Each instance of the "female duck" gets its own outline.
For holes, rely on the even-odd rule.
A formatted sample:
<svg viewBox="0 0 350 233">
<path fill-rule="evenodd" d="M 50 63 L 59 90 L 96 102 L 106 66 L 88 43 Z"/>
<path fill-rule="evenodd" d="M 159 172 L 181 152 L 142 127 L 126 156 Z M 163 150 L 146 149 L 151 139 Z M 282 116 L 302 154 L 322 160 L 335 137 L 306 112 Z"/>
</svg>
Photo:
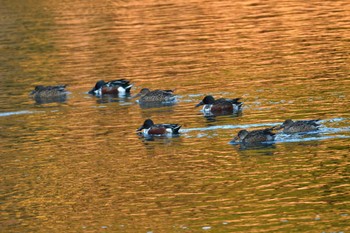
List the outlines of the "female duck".
<svg viewBox="0 0 350 233">
<path fill-rule="evenodd" d="M 142 126 L 137 129 L 138 132 L 142 131 L 141 132 L 145 135 L 166 135 L 179 134 L 179 132 L 178 132 L 181 127 L 181 125 L 175 124 L 154 124 L 154 122 L 150 119 L 146 119 L 148 120 L 145 120 Z"/>
<path fill-rule="evenodd" d="M 91 89 L 88 93 L 93 95 L 100 96 L 107 94 L 117 95 L 120 96 L 124 96 L 130 93 L 130 90 L 133 85 L 132 84 L 131 85 L 129 80 L 123 79 L 117 79 L 119 80 L 115 80 L 106 82 L 103 80 L 98 81 L 95 85 L 95 87 Z"/>
<path fill-rule="evenodd" d="M 38 103 L 44 103 L 59 102 L 63 102 L 66 100 L 68 92 L 65 90 L 66 85 L 48 86 L 38 85 L 40 86 L 36 86 L 34 90 L 30 93 L 31 97 Z"/>
<path fill-rule="evenodd" d="M 138 101 L 140 104 L 155 103 L 171 103 L 176 101 L 176 98 L 173 93 L 175 91 L 173 90 L 155 90 L 151 91 L 151 90 L 147 88 L 142 88 L 139 93 L 132 98 L 140 97 Z"/>
<path fill-rule="evenodd" d="M 274 133 L 271 131 L 275 128 L 268 128 L 260 130 L 255 130 L 248 132 L 247 130 L 243 130 L 239 131 L 237 136 L 234 139 L 235 142 L 241 142 L 246 144 L 250 144 L 266 142 L 273 141 L 275 138 L 275 133 Z"/>
<path fill-rule="evenodd" d="M 283 129 L 283 132 L 286 133 L 300 133 L 304 132 L 317 131 L 321 125 L 317 122 L 321 120 L 320 119 L 314 120 L 306 120 L 294 121 L 290 119 L 287 119 L 282 125 L 277 128 L 279 129 Z"/>
</svg>

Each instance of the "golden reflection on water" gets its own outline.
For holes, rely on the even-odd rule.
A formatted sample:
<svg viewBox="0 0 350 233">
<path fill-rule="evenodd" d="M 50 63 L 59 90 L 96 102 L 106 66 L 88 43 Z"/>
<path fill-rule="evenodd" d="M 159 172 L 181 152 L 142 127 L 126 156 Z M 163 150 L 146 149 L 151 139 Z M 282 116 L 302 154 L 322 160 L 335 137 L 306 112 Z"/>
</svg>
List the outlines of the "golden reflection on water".
<svg viewBox="0 0 350 233">
<path fill-rule="evenodd" d="M 239 129 L 199 130 L 210 126 L 278 123 L 287 118 L 300 119 L 322 118 L 327 120 L 342 118 L 339 123 L 326 122 L 327 126 L 338 128 L 349 126 L 349 12 L 349 6 L 346 1 L 323 2 L 277 1 L 173 1 L 166 3 L 154 1 L 56 1 L 32 2 L 6 1 L 0 9 L 2 29 L 0 38 L 0 73 L 1 77 L 0 96 L 1 112 L 29 111 L 25 114 L 0 116 L 1 156 L 1 232 L 69 232 L 110 230 L 116 232 L 201 232 L 210 227 L 212 232 L 285 232 L 294 231 L 337 232 L 349 230 L 349 182 L 348 137 L 306 142 L 277 143 L 267 147 L 244 150 L 228 143 Z M 133 81 L 135 94 L 141 87 L 175 89 L 180 101 L 173 107 L 143 109 L 130 99 L 99 99 L 85 94 L 99 79 L 114 79 L 125 76 Z M 245 106 L 241 117 L 221 116 L 206 120 L 194 106 L 207 94 L 212 94 L 216 97 L 242 97 Z M 146 118 L 151 118 L 158 122 L 182 124 L 185 131 L 180 137 L 146 140 L 137 136 L 135 131 Z M 27 95 L 35 85 L 65 83 L 71 93 L 67 102 L 37 105 Z M 349 130 L 338 133 L 349 137 Z"/>
</svg>

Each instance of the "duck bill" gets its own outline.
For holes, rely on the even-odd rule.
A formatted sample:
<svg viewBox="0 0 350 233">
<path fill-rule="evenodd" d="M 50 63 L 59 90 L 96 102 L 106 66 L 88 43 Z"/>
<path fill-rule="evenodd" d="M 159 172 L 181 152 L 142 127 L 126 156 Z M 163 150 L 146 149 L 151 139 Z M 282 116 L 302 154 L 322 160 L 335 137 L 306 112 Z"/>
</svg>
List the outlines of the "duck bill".
<svg viewBox="0 0 350 233">
<path fill-rule="evenodd" d="M 142 93 L 139 93 L 133 96 L 131 96 L 132 99 L 136 98 L 142 95 L 140 94 Z"/>
<path fill-rule="evenodd" d="M 194 106 L 196 107 L 200 107 L 198 106 L 204 105 L 203 101 L 202 101 L 196 105 Z"/>
<path fill-rule="evenodd" d="M 278 126 L 275 126 L 270 129 L 272 130 L 279 130 L 284 128 L 284 126 L 282 125 Z"/>
<path fill-rule="evenodd" d="M 234 137 L 233 141 L 237 142 L 239 139 L 239 137 L 237 136 L 235 137 Z"/>
<path fill-rule="evenodd" d="M 89 94 L 93 94 L 91 95 L 95 94 L 95 88 L 91 89 L 88 93 Z"/>
<path fill-rule="evenodd" d="M 142 131 L 144 128 L 144 126 L 139 127 L 136 131 L 137 132 Z"/>
</svg>

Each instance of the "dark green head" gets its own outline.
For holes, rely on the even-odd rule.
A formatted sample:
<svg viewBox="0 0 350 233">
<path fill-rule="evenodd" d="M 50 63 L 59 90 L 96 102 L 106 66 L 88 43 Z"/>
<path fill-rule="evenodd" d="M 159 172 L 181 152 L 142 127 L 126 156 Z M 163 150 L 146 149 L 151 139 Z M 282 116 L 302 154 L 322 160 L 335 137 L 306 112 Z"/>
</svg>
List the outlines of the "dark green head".
<svg viewBox="0 0 350 233">
<path fill-rule="evenodd" d="M 202 105 L 210 104 L 214 104 L 215 100 L 213 96 L 209 95 L 208 95 L 204 97 L 202 101 L 195 106 L 196 107 L 198 107 Z"/>
<path fill-rule="evenodd" d="M 148 129 L 152 127 L 154 124 L 154 122 L 150 119 L 146 119 L 141 127 L 138 128 L 137 131 L 140 131 L 144 129 Z"/>
</svg>

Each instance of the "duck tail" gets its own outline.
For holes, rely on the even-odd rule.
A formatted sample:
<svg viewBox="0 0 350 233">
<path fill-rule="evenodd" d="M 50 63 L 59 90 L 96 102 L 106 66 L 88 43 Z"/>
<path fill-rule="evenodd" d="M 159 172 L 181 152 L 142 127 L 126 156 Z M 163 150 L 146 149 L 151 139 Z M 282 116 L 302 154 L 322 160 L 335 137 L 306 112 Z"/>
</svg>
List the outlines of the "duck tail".
<svg viewBox="0 0 350 233">
<path fill-rule="evenodd" d="M 311 120 L 307 121 L 310 122 L 308 123 L 316 127 L 319 127 L 320 125 L 319 121 L 321 121 L 321 119 L 317 119 L 315 120 Z"/>
<path fill-rule="evenodd" d="M 266 128 L 264 131 L 265 133 L 271 135 L 271 136 L 275 136 L 277 134 L 273 131 L 276 130 L 277 130 L 278 126 L 272 126 L 274 127 Z"/>
<path fill-rule="evenodd" d="M 175 134 L 179 134 L 179 129 L 183 126 L 179 125 L 175 125 L 177 126 L 173 129 L 173 133 Z"/>
<path fill-rule="evenodd" d="M 63 85 L 61 85 L 57 86 L 59 91 L 65 91 L 65 88 L 69 85 L 65 84 Z"/>
<path fill-rule="evenodd" d="M 132 89 L 133 84 L 131 84 L 125 87 L 126 92 L 130 92 L 131 87 Z"/>
<path fill-rule="evenodd" d="M 176 88 L 172 89 L 163 90 L 163 91 L 171 94 L 175 92 L 176 90 Z"/>
<path fill-rule="evenodd" d="M 240 106 L 244 103 L 239 101 L 241 98 L 235 98 L 233 99 L 232 99 L 229 101 L 238 106 Z"/>
</svg>

